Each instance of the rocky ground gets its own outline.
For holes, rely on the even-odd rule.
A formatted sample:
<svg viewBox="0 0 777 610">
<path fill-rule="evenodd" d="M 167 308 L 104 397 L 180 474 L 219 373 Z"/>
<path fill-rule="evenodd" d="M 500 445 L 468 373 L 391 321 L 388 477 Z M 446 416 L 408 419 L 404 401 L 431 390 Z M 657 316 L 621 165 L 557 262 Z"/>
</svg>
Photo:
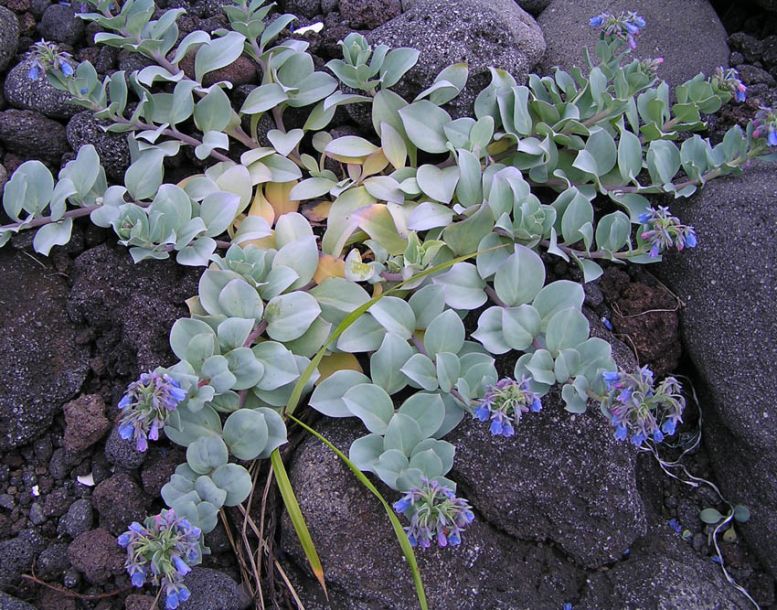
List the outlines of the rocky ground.
<svg viewBox="0 0 777 610">
<path fill-rule="evenodd" d="M 0 255 L 0 507 L 0 610 L 148 609 L 154 596 L 131 592 L 116 537 L 128 523 L 160 508 L 159 490 L 183 455 L 164 441 L 142 455 L 115 433 L 116 405 L 127 383 L 143 371 L 171 361 L 166 334 L 195 290 L 198 274 L 163 261 L 137 264 L 101 230 L 81 224 L 68 245 L 43 258 L 31 253 L 30 236 L 18 236 Z M 432 607 L 442 609 L 591 608 L 752 608 L 722 577 L 698 510 L 720 504 L 709 489 L 688 487 L 662 473 L 653 457 L 613 440 L 609 426 L 595 412 L 572 418 L 551 400 L 539 416 L 528 418 L 517 439 L 486 439 L 482 427 L 465 423 L 454 432 L 458 453 L 454 475 L 479 517 L 459 551 L 425 551 L 419 559 Z M 651 365 L 659 375 L 675 371 L 689 375 L 699 395 L 705 443 L 685 459 L 689 472 L 718 483 L 726 497 L 749 506 L 753 518 L 720 546 L 729 572 L 765 609 L 775 606 L 777 523 L 777 398 L 769 375 L 775 360 L 777 268 L 775 249 L 777 171 L 768 165 L 710 185 L 691 201 L 674 208 L 701 236 L 699 247 L 654 269 L 609 269 L 600 281 L 587 286 L 587 311 L 597 333 L 613 341 L 620 361 Z M 473 69 L 470 85 L 452 112 L 465 113 L 491 64 L 509 68 L 517 76 L 579 61 L 581 47 L 593 41 L 587 18 L 603 10 L 637 9 L 650 25 L 639 43 L 642 54 L 665 57 L 662 76 L 674 83 L 722 64 L 736 66 L 749 88 L 749 102 L 710 119 L 713 138 L 734 122 L 748 120 L 759 106 L 777 103 L 777 3 L 685 0 L 281 0 L 282 9 L 301 15 L 303 24 L 322 20 L 325 29 L 309 39 L 321 64 L 339 53 L 336 42 L 355 28 L 374 41 L 420 48 L 422 60 L 411 72 L 403 94 L 413 94 L 451 62 L 467 60 Z M 270 523 L 276 526 L 275 554 L 309 609 L 415 608 L 409 576 L 380 506 L 320 443 L 297 436 L 288 453 L 293 481 L 327 572 L 329 605 L 306 573 L 300 548 L 271 496 Z M 55 169 L 86 141 L 96 145 L 112 178 L 120 180 L 130 156 L 122 137 L 103 133 L 89 113 L 80 112 L 47 83 L 28 81 L 25 53 L 41 36 L 94 63 L 100 73 L 139 68 L 138 58 L 91 44 L 95 30 L 74 17 L 74 7 L 45 0 L 0 0 L 0 184 L 26 159 L 39 158 Z M 240 571 L 225 529 L 221 525 L 207 538 L 213 554 L 187 578 L 193 593 L 184 610 L 243 609 L 253 604 L 239 585 Z M 181 33 L 224 26 L 218 0 L 162 0 L 159 5 L 186 7 Z M 219 75 L 235 83 L 235 101 L 248 94 L 256 75 L 250 63 L 238 61 Z M 340 421 L 318 423 L 319 430 L 343 449 L 359 431 Z M 666 447 L 666 459 L 677 457 L 700 423 L 691 407 L 677 448 Z M 358 130 L 364 115 L 341 113 L 339 130 Z M 285 607 L 291 603 L 281 587 L 267 593 L 268 607 Z M 175 161 L 184 173 L 191 160 Z M 557 276 L 572 273 L 556 265 Z"/>
</svg>

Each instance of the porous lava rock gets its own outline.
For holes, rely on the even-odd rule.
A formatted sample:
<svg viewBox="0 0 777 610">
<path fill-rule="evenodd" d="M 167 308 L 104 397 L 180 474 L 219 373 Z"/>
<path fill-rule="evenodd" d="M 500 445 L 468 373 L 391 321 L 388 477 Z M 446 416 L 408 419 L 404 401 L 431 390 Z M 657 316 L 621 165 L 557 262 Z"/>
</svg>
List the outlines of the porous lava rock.
<svg viewBox="0 0 777 610">
<path fill-rule="evenodd" d="M 105 404 L 101 396 L 95 394 L 82 396 L 64 405 L 65 424 L 64 445 L 66 450 L 75 453 L 82 451 L 90 447 L 100 440 L 111 427 L 109 420 L 105 416 Z"/>
<path fill-rule="evenodd" d="M 82 533 L 68 546 L 68 558 L 73 567 L 83 574 L 88 581 L 93 584 L 101 584 L 106 582 L 113 576 L 123 572 L 126 553 L 118 544 L 115 537 L 107 530 L 102 527 Z"/>
<path fill-rule="evenodd" d="M 5 451 L 27 443 L 46 430 L 65 402 L 76 394 L 84 381 L 88 370 L 88 349 L 77 342 L 78 330 L 68 317 L 65 308 L 68 291 L 66 280 L 46 263 L 42 263 L 32 256 L 5 248 L 0 253 L 0 302 L 3 312 L 0 322 L 0 334 L 3 338 L 3 348 L 0 352 L 0 370 L 4 371 L 0 378 L 0 450 Z"/>
<path fill-rule="evenodd" d="M 40 113 L 50 118 L 68 118 L 81 111 L 81 107 L 75 105 L 68 102 L 71 98 L 69 94 L 56 88 L 43 76 L 36 79 L 30 79 L 29 72 L 34 60 L 28 58 L 22 61 L 9 71 L 3 89 L 6 99 L 11 106 L 24 110 L 32 110 Z"/>
<path fill-rule="evenodd" d="M 66 308 L 74 319 L 90 326 L 93 332 L 97 350 L 106 368 L 107 373 L 119 378 L 134 378 L 140 372 L 173 363 L 168 341 L 169 332 L 175 320 L 188 314 L 183 301 L 197 293 L 197 282 L 201 271 L 177 265 L 173 260 L 161 261 L 145 261 L 135 265 L 125 248 L 105 243 L 84 252 L 76 258 L 71 276 L 72 287 Z"/>
<path fill-rule="evenodd" d="M 0 71 L 4 71 L 15 54 L 19 41 L 19 27 L 18 20 L 15 14 L 3 6 L 0 6 Z"/>
<path fill-rule="evenodd" d="M 39 159 L 54 164 L 58 164 L 64 154 L 70 152 L 65 133 L 65 127 L 58 122 L 45 116 L 38 112 L 27 110 L 8 109 L 0 113 L 0 142 L 9 150 L 19 157 Z"/>
<path fill-rule="evenodd" d="M 393 90 L 407 99 L 411 99 L 430 84 L 441 70 L 455 63 L 466 62 L 469 67 L 469 81 L 461 94 L 448 105 L 453 116 L 471 115 L 474 98 L 491 80 L 489 67 L 498 67 L 509 71 L 520 83 L 525 80 L 531 68 L 540 60 L 545 50 L 545 39 L 536 21 L 512 0 L 417 0 L 409 10 L 369 33 L 367 37 L 371 44 L 386 44 L 392 47 L 411 47 L 420 50 L 419 61 Z"/>
</svg>

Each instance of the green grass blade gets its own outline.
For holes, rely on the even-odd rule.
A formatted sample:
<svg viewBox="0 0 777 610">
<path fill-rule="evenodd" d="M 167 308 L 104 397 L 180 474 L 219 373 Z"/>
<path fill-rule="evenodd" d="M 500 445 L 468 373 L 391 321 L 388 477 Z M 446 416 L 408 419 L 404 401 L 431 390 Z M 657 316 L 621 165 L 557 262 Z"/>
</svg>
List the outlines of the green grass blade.
<svg viewBox="0 0 777 610">
<path fill-rule="evenodd" d="M 385 509 L 408 565 L 411 571 L 420 607 L 423 610 L 428 610 L 428 606 L 421 576 L 413 549 L 402 526 L 391 505 L 374 485 L 345 454 L 319 433 L 292 415 L 289 418 L 326 445 L 343 461 L 354 474 L 361 484 L 377 497 Z"/>
<path fill-rule="evenodd" d="M 324 592 L 328 596 L 325 581 L 323 567 L 290 481 L 278 448 L 271 453 L 271 463 L 279 490 L 296 533 L 313 573 L 320 584 Z"/>
</svg>

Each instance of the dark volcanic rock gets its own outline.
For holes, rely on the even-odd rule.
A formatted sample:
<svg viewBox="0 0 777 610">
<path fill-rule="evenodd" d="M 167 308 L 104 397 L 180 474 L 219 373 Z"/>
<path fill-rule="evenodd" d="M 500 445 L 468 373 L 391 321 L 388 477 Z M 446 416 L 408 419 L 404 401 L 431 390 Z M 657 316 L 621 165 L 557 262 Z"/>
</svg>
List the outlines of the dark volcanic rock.
<svg viewBox="0 0 777 610">
<path fill-rule="evenodd" d="M 100 584 L 106 582 L 114 575 L 121 573 L 124 568 L 125 552 L 117 543 L 116 538 L 105 529 L 99 528 L 79 535 L 68 547 L 68 558 L 73 567 L 80 571 L 91 584 Z"/>
<path fill-rule="evenodd" d="M 20 157 L 41 159 L 57 165 L 64 154 L 70 151 L 65 134 L 65 129 L 61 124 L 34 111 L 9 109 L 0 113 L 0 140 L 7 149 L 11 150 Z"/>
<path fill-rule="evenodd" d="M 396 17 L 402 12 L 401 0 L 340 0 L 339 5 L 339 10 L 342 15 L 354 29 L 374 29 Z"/>
<path fill-rule="evenodd" d="M 616 560 L 631 543 L 645 532 L 646 525 L 643 506 L 637 490 L 634 470 L 636 453 L 630 445 L 614 440 L 610 424 L 593 408 L 583 415 L 574 416 L 565 411 L 559 396 L 550 393 L 543 401 L 543 410 L 537 414 L 527 414 L 522 420 L 517 434 L 511 438 L 491 437 L 487 425 L 467 419 L 447 439 L 458 448 L 452 478 L 460 484 L 471 501 L 490 523 L 519 539 L 550 540 L 587 567 L 595 567 Z"/>
<path fill-rule="evenodd" d="M 308 439 L 298 449 L 291 471 L 291 479 L 327 573 L 331 606 L 320 599 L 320 591 L 314 584 L 302 592 L 306 608 L 349 610 L 368 608 L 415 609 L 417 605 L 410 574 L 382 508 L 375 498 L 365 490 L 336 456 L 318 440 Z M 558 608 L 574 596 L 582 581 L 582 574 L 550 546 L 517 541 L 502 535 L 479 515 L 466 531 L 460 547 L 444 549 L 430 548 L 416 554 L 431 608 L 465 610 L 531 608 Z M 320 432 L 342 450 L 347 451 L 351 442 L 363 433 L 362 425 L 346 420 L 336 420 L 320 425 Z M 305 559 L 288 520 L 284 518 L 282 545 L 298 565 L 305 566 Z M 397 493 L 381 488 L 388 499 L 396 499 Z"/>
<path fill-rule="evenodd" d="M 73 539 L 92 528 L 94 524 L 94 516 L 92 507 L 89 500 L 83 498 L 75 501 L 70 507 L 65 515 L 60 519 L 58 531 L 68 535 Z"/>
<path fill-rule="evenodd" d="M 14 585 L 22 573 L 30 569 L 33 561 L 35 549 L 27 532 L 22 532 L 19 536 L 0 542 L 0 590 L 4 590 Z"/>
<path fill-rule="evenodd" d="M 469 66 L 469 81 L 464 91 L 450 103 L 450 109 L 455 116 L 470 115 L 475 96 L 490 82 L 489 66 L 506 69 L 520 82 L 524 81 L 529 71 L 543 55 L 546 47 L 542 32 L 532 17 L 511 0 L 418 0 L 408 11 L 370 33 L 367 38 L 373 45 L 383 43 L 393 47 L 413 47 L 420 51 L 419 62 L 394 89 L 403 97 L 411 99 L 430 84 L 442 69 L 458 62 L 467 62 Z"/>
<path fill-rule="evenodd" d="M 145 508 L 146 502 L 144 494 L 140 488 L 127 474 L 119 473 L 114 475 L 97 485 L 92 496 L 92 503 L 100 516 L 100 524 L 117 536 L 126 530 L 129 524 L 134 521 L 142 521 L 145 516 Z"/>
<path fill-rule="evenodd" d="M 122 247 L 103 244 L 83 253 L 75 261 L 71 277 L 73 284 L 67 308 L 73 318 L 92 327 L 96 334 L 97 350 L 110 374 L 128 381 L 141 372 L 173 361 L 168 342 L 169 331 L 176 319 L 188 315 L 183 302 L 197 292 L 197 281 L 202 271 L 176 265 L 174 261 L 148 261 L 135 265 L 127 251 Z"/>
<path fill-rule="evenodd" d="M 222 572 L 207 568 L 196 567 L 184 578 L 184 584 L 191 590 L 191 598 L 180 606 L 181 610 L 243 610 L 251 606 L 251 600 L 242 588 L 231 578 Z"/>
<path fill-rule="evenodd" d="M 284 12 L 303 17 L 311 18 L 322 13 L 322 0 L 281 0 L 280 5 Z"/>
<path fill-rule="evenodd" d="M 69 4 L 53 4 L 44 11 L 39 27 L 39 31 L 44 39 L 58 42 L 73 46 L 82 38 L 85 30 L 84 21 L 76 16 L 77 8 Z"/>
<path fill-rule="evenodd" d="M 36 610 L 35 607 L 28 603 L 3 592 L 0 592 L 0 610 Z"/>
<path fill-rule="evenodd" d="M 105 457 L 111 463 L 125 469 L 132 470 L 139 467 L 145 460 L 147 456 L 146 452 L 137 451 L 135 441 L 131 439 L 122 439 L 118 433 L 118 421 L 114 426 L 105 444 Z"/>
<path fill-rule="evenodd" d="M 700 558 L 677 536 L 673 536 L 664 525 L 659 532 L 654 528 L 645 539 L 631 549 L 630 558 L 617 564 L 608 570 L 593 573 L 588 577 L 579 602 L 574 605 L 576 610 L 601 610 L 607 608 L 638 608 L 712 610 L 745 610 L 753 606 L 725 580 L 718 565 Z"/>
<path fill-rule="evenodd" d="M 95 394 L 82 396 L 66 404 L 63 409 L 65 417 L 64 447 L 68 451 L 76 453 L 86 449 L 100 440 L 111 427 L 109 420 L 105 416 L 105 404 L 100 395 Z"/>
<path fill-rule="evenodd" d="M 82 109 L 78 106 L 69 103 L 70 95 L 66 92 L 57 89 L 43 76 L 36 80 L 29 79 L 28 73 L 32 65 L 32 59 L 26 59 L 9 71 L 4 86 L 4 94 L 8 103 L 15 107 L 26 110 L 33 110 L 52 118 L 69 118 Z"/>
<path fill-rule="evenodd" d="M 707 411 L 707 446 L 716 474 L 726 496 L 749 507 L 752 516 L 749 522 L 738 527 L 773 575 L 777 575 L 777 559 L 774 553 L 777 537 L 777 397 L 772 374 L 777 356 L 777 307 L 777 250 L 773 246 L 777 223 L 777 212 L 773 204 L 777 194 L 777 167 L 773 164 L 764 164 L 747 170 L 743 175 L 712 181 L 696 196 L 677 210 L 684 222 L 695 227 L 700 240 L 697 248 L 669 258 L 660 270 L 664 279 L 686 305 L 682 318 L 681 328 L 686 348 L 701 377 L 701 403 Z"/>
<path fill-rule="evenodd" d="M 86 376 L 88 368 L 88 350 L 76 343 L 76 329 L 67 316 L 65 310 L 67 287 L 65 280 L 57 273 L 21 252 L 12 252 L 6 249 L 0 253 L 0 284 L 3 288 L 0 297 L 3 313 L 0 323 L 0 333 L 3 337 L 3 347 L 0 351 L 0 415 L 0 450 L 4 451 L 28 443 L 47 428 L 63 403 L 77 393 Z"/>
<path fill-rule="evenodd" d="M 636 52 L 638 57 L 664 57 L 658 76 L 673 85 L 679 85 L 702 71 L 709 76 L 716 67 L 728 64 L 729 54 L 726 32 L 711 4 L 706 0 L 553 0 L 537 19 L 549 44 L 542 62 L 542 71 L 549 73 L 555 65 L 570 69 L 573 65 L 585 67 L 583 48 L 588 47 L 592 54 L 599 32 L 588 26 L 589 19 L 604 12 L 614 14 L 634 10 L 644 17 L 647 25 L 639 37 Z"/>
<path fill-rule="evenodd" d="M 101 163 L 105 169 L 108 177 L 122 182 L 124 174 L 130 163 L 129 147 L 126 134 L 109 133 L 103 130 L 100 122 L 91 111 L 83 111 L 73 116 L 68 123 L 66 130 L 67 140 L 72 149 L 76 151 L 86 144 L 93 144 L 100 157 Z"/>
<path fill-rule="evenodd" d="M 15 54 L 19 41 L 19 27 L 18 20 L 15 14 L 3 6 L 0 6 L 0 71 L 4 71 Z"/>
</svg>

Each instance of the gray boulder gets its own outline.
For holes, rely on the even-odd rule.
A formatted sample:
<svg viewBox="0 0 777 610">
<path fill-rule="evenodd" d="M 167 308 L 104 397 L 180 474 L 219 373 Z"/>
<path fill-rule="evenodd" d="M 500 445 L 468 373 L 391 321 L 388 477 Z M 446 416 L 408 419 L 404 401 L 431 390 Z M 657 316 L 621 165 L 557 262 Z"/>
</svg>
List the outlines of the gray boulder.
<svg viewBox="0 0 777 610">
<path fill-rule="evenodd" d="M 301 577 L 295 582 L 306 608 L 317 610 L 328 608 L 340 610 L 360 610 L 368 608 L 390 608 L 394 610 L 415 610 L 418 606 L 409 571 L 383 509 L 376 498 L 359 483 L 334 453 L 317 440 L 309 438 L 297 452 L 289 475 L 324 566 L 329 590 L 329 604 L 325 601 L 314 581 Z M 464 610 L 532 608 L 560 608 L 564 602 L 573 598 L 582 581 L 581 573 L 549 545 L 514 540 L 502 534 L 478 514 L 477 519 L 464 531 L 461 547 L 419 550 L 416 555 L 431 608 Z M 323 435 L 346 453 L 351 442 L 365 433 L 360 424 L 349 420 L 331 420 L 316 426 Z M 282 547 L 299 567 L 306 566 L 306 561 L 289 521 L 285 516 L 282 531 Z M 382 494 L 390 501 L 398 500 L 399 494 L 380 485 Z"/>
<path fill-rule="evenodd" d="M 615 14 L 631 10 L 638 12 L 647 21 L 647 27 L 639 36 L 635 54 L 639 57 L 663 57 L 664 61 L 657 75 L 673 85 L 678 85 L 701 72 L 709 75 L 716 67 L 727 65 L 729 54 L 726 32 L 711 4 L 705 0 L 553 0 L 537 19 L 549 44 L 540 68 L 549 74 L 555 65 L 568 69 L 574 66 L 586 66 L 582 51 L 586 46 L 592 52 L 599 33 L 588 25 L 589 19 L 603 12 Z"/>
<path fill-rule="evenodd" d="M 468 62 L 470 71 L 468 85 L 459 97 L 451 101 L 449 109 L 455 117 L 470 114 L 475 97 L 490 81 L 489 66 L 506 69 L 519 81 L 524 81 L 530 70 L 542 56 L 545 50 L 545 42 L 542 32 L 534 19 L 512 0 L 417 0 L 408 11 L 371 32 L 367 37 L 373 45 L 382 43 L 394 47 L 413 47 L 420 51 L 419 61 L 394 89 L 406 99 L 411 99 L 430 84 L 441 70 L 454 63 Z"/>
<path fill-rule="evenodd" d="M 52 118 L 69 118 L 81 110 L 79 106 L 69 103 L 71 98 L 68 93 L 57 89 L 49 83 L 46 77 L 42 76 L 36 80 L 30 79 L 28 74 L 32 65 L 32 59 L 25 59 L 9 71 L 4 86 L 4 94 L 7 101 L 11 106 L 22 109 L 33 110 Z"/>
<path fill-rule="evenodd" d="M 15 55 L 19 40 L 19 25 L 17 16 L 11 11 L 4 6 L 0 6 L 0 71 L 5 70 L 11 60 Z"/>
<path fill-rule="evenodd" d="M 487 424 L 467 419 L 447 439 L 457 447 L 455 466 L 451 476 L 467 490 L 469 498 L 489 523 L 521 540 L 551 541 L 584 566 L 592 568 L 614 561 L 646 530 L 644 508 L 637 489 L 634 471 L 636 454 L 632 446 L 614 439 L 610 424 L 593 408 L 583 415 L 573 416 L 564 410 L 559 396 L 552 394 L 543 399 L 543 410 L 537 414 L 526 414 L 513 438 L 491 437 Z"/>
<path fill-rule="evenodd" d="M 0 352 L 0 422 L 0 450 L 5 451 L 25 444 L 46 430 L 65 402 L 77 393 L 86 376 L 88 369 L 89 350 L 76 342 L 77 331 L 65 312 L 67 283 L 57 272 L 20 252 L 6 250 L 0 252 L 0 280 L 3 315 L 0 319 L 0 334 L 3 338 L 3 348 Z"/>
<path fill-rule="evenodd" d="M 777 166 L 764 164 L 747 170 L 743 175 L 712 181 L 695 197 L 677 209 L 684 222 L 694 226 L 699 236 L 698 247 L 669 259 L 660 269 L 663 278 L 686 305 L 681 322 L 681 329 L 687 351 L 696 367 L 702 382 L 699 387 L 708 425 L 707 447 L 724 493 L 735 502 L 748 505 L 752 516 L 749 522 L 738 527 L 773 575 L 777 576 L 777 560 L 773 551 L 777 542 L 777 390 L 772 379 L 777 353 L 777 308 L 777 250 L 774 246 L 777 216 L 773 203 L 777 195 Z"/>
</svg>

